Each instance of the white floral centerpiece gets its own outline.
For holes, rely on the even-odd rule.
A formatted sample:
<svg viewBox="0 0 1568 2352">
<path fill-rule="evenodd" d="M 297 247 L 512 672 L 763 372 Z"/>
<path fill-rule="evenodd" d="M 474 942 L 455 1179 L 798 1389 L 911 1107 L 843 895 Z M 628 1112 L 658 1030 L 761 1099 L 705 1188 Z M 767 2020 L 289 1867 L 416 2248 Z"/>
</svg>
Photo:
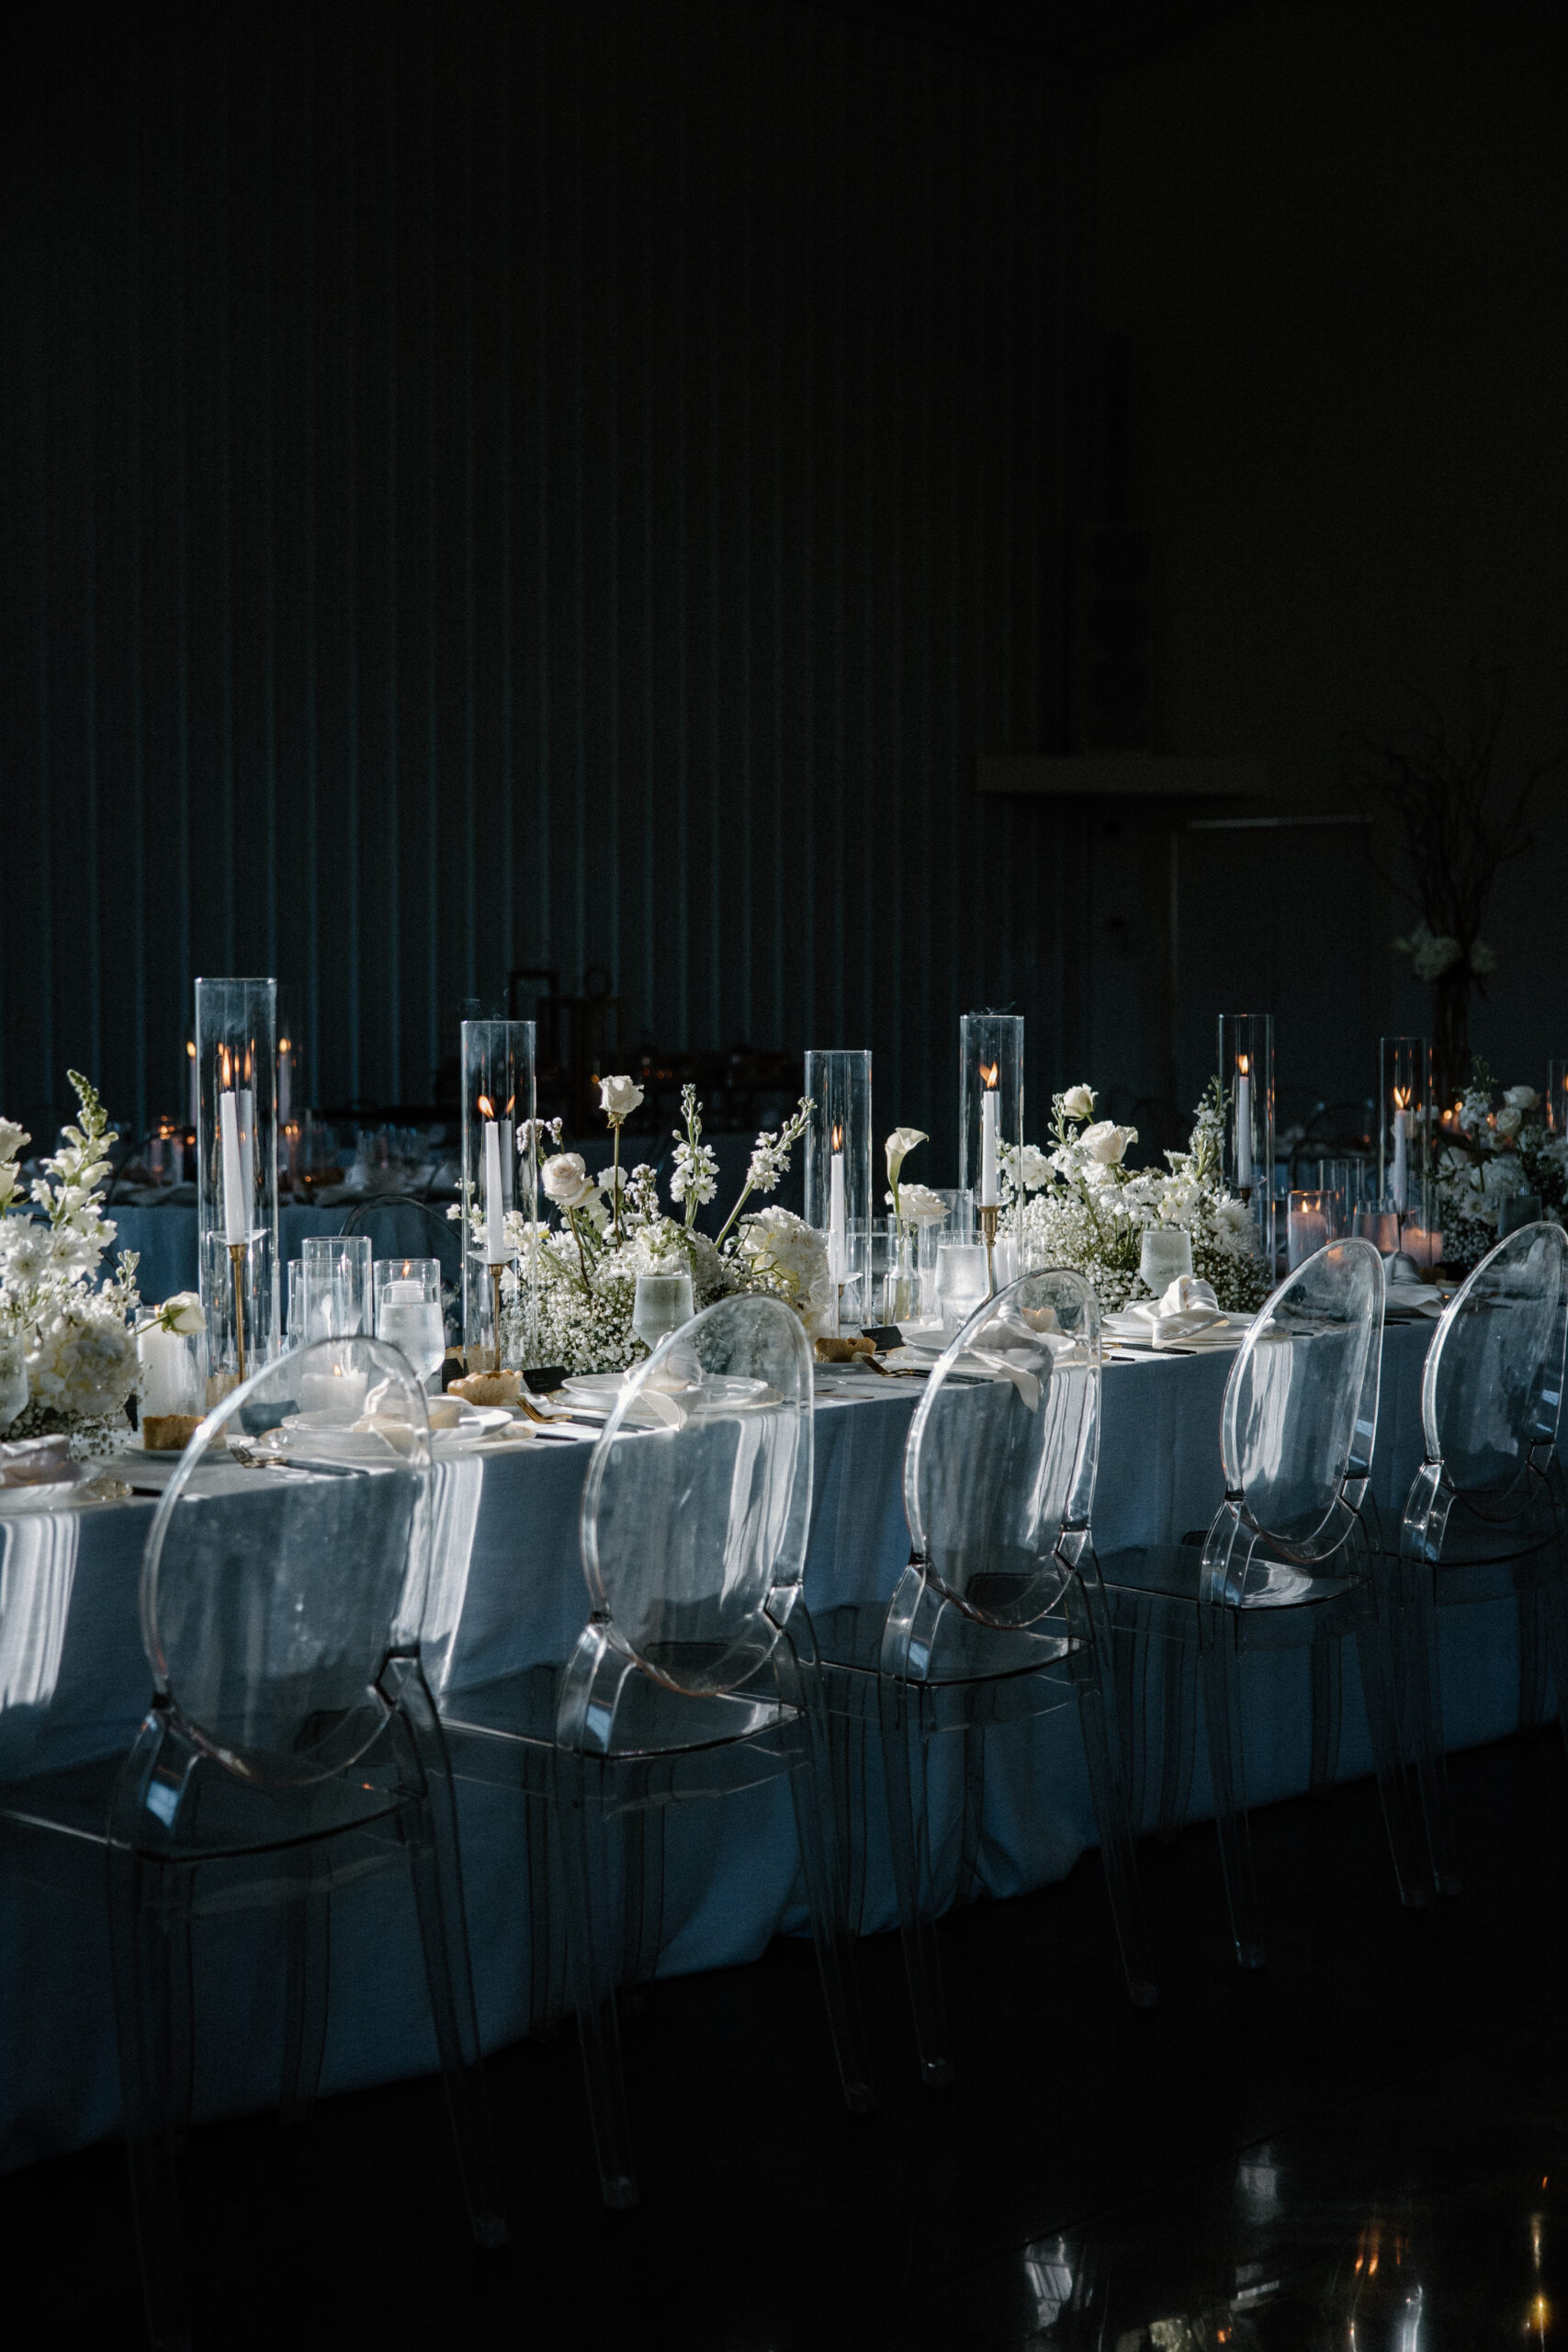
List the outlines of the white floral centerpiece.
<svg viewBox="0 0 1568 2352">
<path fill-rule="evenodd" d="M 543 1160 L 540 1186 L 558 1223 L 538 1222 L 514 1213 L 507 1224 L 518 1260 L 502 1279 L 503 1337 L 507 1360 L 562 1365 L 573 1373 L 626 1370 L 648 1352 L 631 1328 L 638 1273 L 690 1271 L 696 1310 L 738 1291 L 779 1296 L 797 1311 L 810 1334 L 829 1328 L 833 1299 L 824 1238 L 777 1204 L 742 1215 L 749 1199 L 778 1189 L 811 1106 L 804 1100 L 782 1127 L 758 1136 L 741 1191 L 716 1240 L 695 1230 L 695 1215 L 717 1192 L 717 1158 L 702 1138 L 701 1108 L 693 1087 L 684 1089 L 670 1190 L 680 1217 L 660 1207 L 655 1170 L 644 1163 L 623 1171 L 619 1156 L 620 1125 L 642 1102 L 641 1091 L 626 1077 L 602 1081 L 602 1104 L 615 1140 L 611 1166 L 592 1176 L 581 1153 L 556 1151 Z M 537 1141 L 561 1142 L 560 1122 L 541 1126 Z"/>
<path fill-rule="evenodd" d="M 1433 1134 L 1434 1222 L 1443 1237 L 1443 1262 L 1456 1274 L 1467 1274 L 1497 1241 L 1502 1204 L 1523 1193 L 1539 1196 L 1544 1216 L 1562 1224 L 1568 1205 L 1568 1137 L 1551 1133 L 1539 1092 L 1524 1084 L 1497 1091 L 1485 1063 L 1476 1057 L 1471 1085 Z"/>
<path fill-rule="evenodd" d="M 138 1325 L 137 1252 L 119 1252 L 114 1273 L 95 1286 L 95 1277 L 117 1227 L 101 1215 L 104 1182 L 111 1170 L 107 1153 L 117 1140 L 96 1091 L 86 1078 L 73 1070 L 67 1073 L 81 1105 L 81 1124 L 64 1126 L 62 1151 L 42 1162 L 43 1173 L 31 1183 L 28 1209 L 18 1213 L 19 1152 L 31 1136 L 15 1122 L 0 1118 L 0 1391 L 19 1396 L 20 1380 L 12 1385 L 18 1357 L 26 1383 L 26 1399 L 3 1429 L 7 1441 L 67 1432 L 74 1453 L 85 1455 L 113 1451 L 127 1434 L 126 1407 L 138 1384 L 137 1338 L 156 1326 L 185 1332 L 202 1328 L 199 1299 L 183 1293 Z"/>
<path fill-rule="evenodd" d="M 1125 1163 L 1137 1130 L 1094 1117 L 1095 1090 L 1080 1084 L 1053 1098 L 1051 1150 L 1027 1146 L 1002 1153 L 1004 1229 L 1018 1236 L 1022 1265 L 1066 1268 L 1088 1275 L 1105 1310 L 1113 1311 L 1152 1295 L 1138 1272 L 1144 1236 L 1150 1228 L 1183 1229 L 1190 1237 L 1194 1274 L 1212 1283 L 1220 1307 L 1232 1312 L 1248 1312 L 1261 1304 L 1270 1285 L 1247 1204 L 1226 1194 L 1220 1182 L 1223 1107 L 1218 1081 L 1200 1107 L 1187 1150 L 1165 1153 L 1165 1169 L 1134 1170 Z"/>
</svg>

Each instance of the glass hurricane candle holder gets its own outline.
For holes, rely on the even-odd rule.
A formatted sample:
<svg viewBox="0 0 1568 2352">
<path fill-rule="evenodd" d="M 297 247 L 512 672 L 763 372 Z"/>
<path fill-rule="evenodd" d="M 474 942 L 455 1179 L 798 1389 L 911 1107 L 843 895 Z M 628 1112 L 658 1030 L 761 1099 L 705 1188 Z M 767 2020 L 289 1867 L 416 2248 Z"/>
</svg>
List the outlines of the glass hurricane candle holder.
<svg viewBox="0 0 1568 2352">
<path fill-rule="evenodd" d="M 1430 1142 L 1434 1120 L 1432 1052 L 1426 1037 L 1393 1036 L 1380 1039 L 1380 1096 L 1378 1145 L 1378 1206 L 1395 1216 L 1402 1238 L 1408 1226 L 1423 1235 L 1430 1228 Z"/>
<path fill-rule="evenodd" d="M 1319 1189 L 1290 1191 L 1287 1197 L 1287 1271 L 1292 1272 L 1338 1236 L 1342 1230 L 1339 1197 L 1335 1191 Z"/>
<path fill-rule="evenodd" d="M 1221 1014 L 1218 1020 L 1218 1074 L 1222 1094 L 1222 1180 L 1225 1190 L 1249 1205 L 1257 1229 L 1258 1250 L 1272 1275 L 1275 1246 L 1275 1104 L 1272 1016 L 1265 1014 Z"/>
<path fill-rule="evenodd" d="M 812 1102 L 805 1132 L 805 1220 L 826 1238 L 840 1325 L 851 1326 L 862 1317 L 874 1208 L 872 1187 L 872 1056 L 868 1049 L 808 1050 L 805 1057 L 805 1092 Z"/>
<path fill-rule="evenodd" d="M 969 1191 L 982 1226 L 986 1210 L 999 1207 L 1008 1154 L 1017 1154 L 1022 1144 L 1024 1022 L 1022 1016 L 980 1012 L 964 1013 L 960 1021 L 959 1189 Z"/>
<path fill-rule="evenodd" d="M 372 1334 L 372 1243 L 368 1234 L 308 1237 L 302 1241 L 304 1337 L 310 1340 Z"/>
<path fill-rule="evenodd" d="M 271 1360 L 277 1349 L 280 1329 L 276 1093 L 276 983 L 270 978 L 197 978 L 194 1086 L 196 1099 L 198 1271 L 209 1339 L 209 1373 L 218 1393 Z"/>
<path fill-rule="evenodd" d="M 502 1283 L 519 1253 L 506 1232 L 506 1217 L 520 1211 L 532 1227 L 537 1221 L 537 1141 L 535 1024 L 530 1021 L 471 1020 L 461 1023 L 461 1199 L 463 1206 L 463 1323 L 465 1353 L 469 1371 L 499 1369 L 509 1361 L 517 1366 L 532 1361 L 536 1326 L 537 1270 L 536 1248 L 531 1231 L 517 1290 Z M 515 1296 L 522 1312 L 507 1312 L 510 1295 Z"/>
<path fill-rule="evenodd" d="M 1544 1112 L 1547 1125 L 1551 1133 L 1559 1138 L 1568 1136 L 1568 1057 L 1550 1059 L 1548 1063 Z"/>
</svg>

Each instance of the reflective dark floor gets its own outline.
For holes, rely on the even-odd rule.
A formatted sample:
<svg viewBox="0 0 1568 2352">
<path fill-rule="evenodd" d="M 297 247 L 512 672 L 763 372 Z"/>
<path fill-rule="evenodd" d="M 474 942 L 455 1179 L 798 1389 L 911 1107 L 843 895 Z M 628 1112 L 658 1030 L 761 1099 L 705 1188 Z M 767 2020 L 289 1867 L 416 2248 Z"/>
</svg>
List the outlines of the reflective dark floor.
<svg viewBox="0 0 1568 2352">
<path fill-rule="evenodd" d="M 862 1950 L 883 2107 L 861 2120 L 838 2107 L 809 1950 L 780 1944 L 756 1968 L 665 1983 L 627 2029 L 628 2070 L 645 2200 L 630 2216 L 599 2210 L 573 2040 L 502 2052 L 491 2071 L 514 2242 L 491 2257 L 468 2252 L 454 2209 L 437 2086 L 426 2082 L 329 2102 L 298 2132 L 258 2120 L 197 2134 L 188 2201 L 199 2341 L 216 2346 L 679 2344 L 697 2352 L 774 2352 L 839 2343 L 881 2347 L 1075 2346 L 1100 2351 L 1463 2352 L 1556 2342 L 1568 2323 L 1568 1770 L 1554 1733 L 1453 1759 L 1466 1892 L 1427 1914 L 1397 1909 L 1371 1784 L 1259 1814 L 1255 1826 L 1272 1939 L 1267 1970 L 1244 1979 L 1230 1962 L 1212 1828 L 1143 1852 L 1165 1996 L 1156 2012 L 1136 2014 L 1119 1997 L 1102 1888 L 1091 1857 L 1061 1886 L 1011 1905 L 979 1905 L 945 1924 L 944 1953 L 962 2074 L 955 2090 L 934 2098 L 915 2087 L 896 1939 Z M 5 2315 L 19 2331 L 29 2291 L 52 2337 L 134 2344 L 140 2321 L 120 2157 L 106 2148 L 0 2182 Z"/>
</svg>

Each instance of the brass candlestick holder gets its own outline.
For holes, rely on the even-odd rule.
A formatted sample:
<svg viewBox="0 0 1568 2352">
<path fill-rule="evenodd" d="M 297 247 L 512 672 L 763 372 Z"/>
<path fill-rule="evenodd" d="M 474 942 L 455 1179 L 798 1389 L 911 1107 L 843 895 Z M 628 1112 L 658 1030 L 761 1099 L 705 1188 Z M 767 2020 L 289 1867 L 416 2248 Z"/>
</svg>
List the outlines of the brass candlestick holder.
<svg viewBox="0 0 1568 2352">
<path fill-rule="evenodd" d="M 987 1263 L 987 1296 L 996 1296 L 994 1265 L 994 1254 L 999 1210 L 997 1204 L 980 1205 L 977 1211 L 986 1242 Z"/>
<path fill-rule="evenodd" d="M 248 1254 L 248 1244 L 243 1243 L 228 1245 L 231 1262 L 234 1295 L 236 1344 L 239 1379 L 242 1385 L 246 1377 L 246 1352 L 243 1268 Z"/>
</svg>

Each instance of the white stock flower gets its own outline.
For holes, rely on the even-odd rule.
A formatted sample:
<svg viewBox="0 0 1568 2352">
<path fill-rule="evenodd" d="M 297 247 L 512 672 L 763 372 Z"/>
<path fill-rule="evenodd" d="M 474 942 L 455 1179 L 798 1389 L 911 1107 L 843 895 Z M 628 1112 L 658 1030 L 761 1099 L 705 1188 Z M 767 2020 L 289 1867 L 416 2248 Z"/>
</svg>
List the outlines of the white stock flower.
<svg viewBox="0 0 1568 2352">
<path fill-rule="evenodd" d="M 0 1160 L 13 1160 L 18 1158 L 21 1146 L 31 1140 L 30 1134 L 17 1123 L 6 1118 L 0 1118 Z"/>
<path fill-rule="evenodd" d="M 693 1197 L 700 1205 L 711 1202 L 716 1193 L 718 1168 L 717 1157 L 707 1145 L 681 1140 L 676 1143 L 673 1156 L 674 1167 L 670 1184 L 671 1196 L 680 1202 Z"/>
<path fill-rule="evenodd" d="M 606 1078 L 600 1082 L 602 1110 L 612 1122 L 618 1124 L 637 1109 L 644 1100 L 644 1091 L 626 1074 Z"/>
<path fill-rule="evenodd" d="M 1036 1147 L 1024 1144 L 1018 1155 L 1017 1170 L 1020 1181 L 1026 1191 L 1036 1191 L 1048 1182 L 1052 1165 L 1051 1158 Z"/>
<path fill-rule="evenodd" d="M 900 1125 L 886 1137 L 885 1148 L 889 1183 L 897 1188 L 902 1165 L 908 1153 L 928 1137 L 925 1132 Z"/>
<path fill-rule="evenodd" d="M 1086 1084 L 1077 1084 L 1067 1090 L 1061 1098 L 1061 1108 L 1065 1118 L 1079 1122 L 1092 1120 L 1096 1091 Z"/>
<path fill-rule="evenodd" d="M 1537 1091 L 1527 1085 L 1517 1085 L 1506 1090 L 1503 1098 L 1506 1106 L 1524 1114 L 1535 1110 L 1539 1105 L 1540 1098 Z"/>
<path fill-rule="evenodd" d="M 1137 1140 L 1137 1130 L 1107 1121 L 1100 1121 L 1086 1128 L 1077 1139 L 1077 1148 L 1100 1168 L 1108 1169 L 1120 1165 L 1129 1146 Z"/>
<path fill-rule="evenodd" d="M 205 1330 L 206 1321 L 199 1293 L 186 1291 L 175 1294 L 164 1301 L 159 1311 L 159 1320 L 166 1330 L 181 1336 L 194 1336 Z"/>
<path fill-rule="evenodd" d="M 541 1172 L 541 1181 L 546 1196 L 564 1211 L 579 1207 L 596 1189 L 580 1153 L 558 1153 L 547 1159 Z"/>
</svg>

